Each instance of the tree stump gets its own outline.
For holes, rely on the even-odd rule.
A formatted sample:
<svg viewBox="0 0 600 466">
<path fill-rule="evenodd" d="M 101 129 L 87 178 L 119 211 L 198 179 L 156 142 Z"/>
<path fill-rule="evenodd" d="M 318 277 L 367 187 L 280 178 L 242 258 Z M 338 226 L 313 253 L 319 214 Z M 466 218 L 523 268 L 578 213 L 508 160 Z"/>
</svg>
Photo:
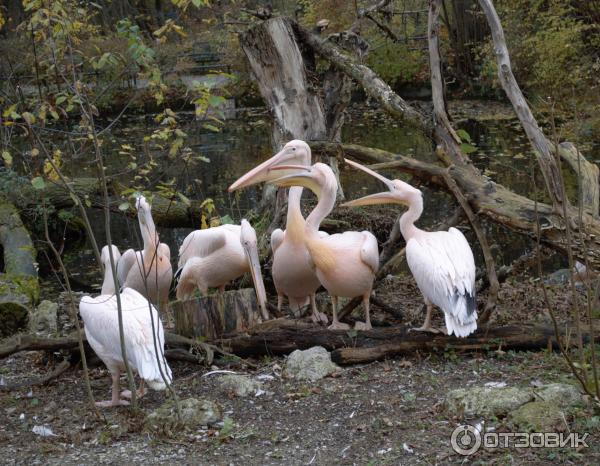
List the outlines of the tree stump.
<svg viewBox="0 0 600 466">
<path fill-rule="evenodd" d="M 232 290 L 205 297 L 201 297 L 185 301 L 177 301 L 171 305 L 175 318 L 175 333 L 189 337 L 202 337 L 208 340 L 219 339 L 223 334 L 243 332 L 257 323 L 260 317 L 255 291 L 251 287 L 240 290 Z"/>
</svg>

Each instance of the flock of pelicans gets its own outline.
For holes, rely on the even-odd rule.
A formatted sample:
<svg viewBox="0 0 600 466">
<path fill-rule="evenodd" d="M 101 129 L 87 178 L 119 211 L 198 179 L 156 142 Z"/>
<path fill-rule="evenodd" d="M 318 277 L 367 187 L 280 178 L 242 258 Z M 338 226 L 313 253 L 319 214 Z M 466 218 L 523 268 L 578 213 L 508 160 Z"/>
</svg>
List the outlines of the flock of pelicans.
<svg viewBox="0 0 600 466">
<path fill-rule="evenodd" d="M 285 296 L 294 312 L 310 303 L 313 322 L 328 324 L 328 317 L 316 308 L 315 292 L 322 285 L 331 297 L 333 314 L 330 329 L 349 329 L 348 325 L 338 320 L 338 297 L 363 297 L 365 321 L 356 323 L 356 330 L 371 330 L 369 300 L 379 263 L 378 245 L 373 233 L 352 231 L 330 235 L 319 230 L 320 223 L 333 210 L 338 186 L 336 177 L 330 167 L 322 163 L 312 164 L 310 147 L 303 140 L 292 140 L 280 152 L 247 173 L 230 186 L 229 192 L 265 181 L 289 189 L 286 230 L 276 229 L 271 236 L 273 259 L 272 272 L 280 311 Z M 105 273 L 100 297 L 83 297 L 79 306 L 88 342 L 108 368 L 112 379 L 112 400 L 97 402 L 99 406 L 127 405 L 132 393 L 119 391 L 119 377 L 125 368 L 121 350 L 117 307 L 120 300 L 124 340 L 128 364 L 141 378 L 138 396 L 144 395 L 144 381 L 154 390 L 164 389 L 172 381 L 172 374 L 164 356 L 164 329 L 155 305 L 166 314 L 169 289 L 173 278 L 169 246 L 159 241 L 148 202 L 142 196 L 135 202 L 144 246 L 142 251 L 128 250 L 121 256 L 115 246 L 102 248 L 102 257 Z M 409 208 L 400 218 L 400 230 L 406 241 L 406 258 L 410 269 L 424 297 L 427 313 L 423 326 L 415 330 L 437 332 L 430 324 L 434 304 L 444 312 L 447 334 L 465 337 L 476 330 L 475 267 L 472 251 L 463 234 L 453 227 L 449 231 L 425 232 L 414 225 L 423 211 L 422 192 L 401 180 L 390 180 L 357 163 L 346 160 L 349 165 L 370 174 L 384 183 L 389 190 L 347 202 L 345 207 L 389 203 L 403 204 Z M 262 318 L 269 319 L 257 248 L 256 232 L 245 219 L 240 225 L 226 225 L 195 231 L 186 237 L 179 251 L 176 294 L 178 299 L 189 297 L 198 289 L 205 296 L 211 287 L 223 290 L 226 284 L 249 271 L 254 283 Z M 303 188 L 311 190 L 318 198 L 318 204 L 306 219 L 301 214 L 301 199 Z"/>
</svg>

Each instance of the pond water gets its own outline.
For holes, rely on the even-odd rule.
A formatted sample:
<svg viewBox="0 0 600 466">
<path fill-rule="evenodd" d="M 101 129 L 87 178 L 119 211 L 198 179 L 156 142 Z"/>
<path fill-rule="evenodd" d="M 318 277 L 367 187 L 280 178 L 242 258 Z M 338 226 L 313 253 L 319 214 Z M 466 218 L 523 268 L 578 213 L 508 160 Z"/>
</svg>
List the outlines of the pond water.
<svg viewBox="0 0 600 466">
<path fill-rule="evenodd" d="M 216 216 L 230 216 L 235 222 L 260 201 L 263 186 L 254 187 L 232 194 L 226 193 L 227 186 L 245 172 L 272 155 L 270 140 L 270 122 L 265 118 L 257 118 L 227 121 L 220 132 L 212 132 L 204 128 L 202 123 L 189 116 L 181 115 L 186 122 L 183 128 L 189 136 L 187 143 L 193 150 L 210 160 L 189 165 L 179 160 L 168 159 L 162 151 L 144 149 L 143 137 L 157 127 L 150 117 L 125 118 L 115 125 L 105 142 L 104 151 L 109 175 L 126 187 L 135 185 L 134 172 L 129 169 L 130 157 L 123 153 L 123 145 L 130 145 L 139 166 L 153 157 L 161 169 L 151 174 L 157 180 L 175 179 L 179 190 L 192 199 L 213 198 Z M 470 156 L 476 166 L 499 183 L 507 185 L 520 194 L 532 196 L 533 190 L 531 179 L 532 155 L 529 144 L 517 121 L 504 116 L 499 118 L 476 120 L 461 117 L 457 126 L 467 131 L 477 149 Z M 379 148 L 433 162 L 435 158 L 431 143 L 416 131 L 400 127 L 380 112 L 354 109 L 343 131 L 343 141 Z M 499 265 L 510 262 L 531 247 L 531 241 L 496 225 L 487 224 Z M 420 223 L 425 229 L 449 215 L 455 204 L 448 195 L 424 188 L 425 212 Z M 65 252 L 66 265 L 74 274 L 74 279 L 97 269 L 89 244 L 82 243 L 69 244 Z M 341 180 L 347 199 L 383 190 L 375 179 L 349 168 L 341 173 Z M 115 213 L 112 217 L 112 237 L 122 251 L 129 247 L 140 247 L 136 220 Z M 171 245 L 172 261 L 176 264 L 178 247 L 191 229 L 160 228 L 161 241 Z M 73 160 L 65 163 L 63 169 L 70 176 L 95 176 L 95 167 L 87 162 Z M 99 209 L 90 209 L 92 223 L 99 242 L 105 237 L 103 215 Z M 398 172 L 383 173 L 390 178 L 399 177 Z M 600 154 L 585 153 L 593 159 Z M 483 266 L 483 260 L 479 257 L 476 261 Z M 100 277 L 96 274 L 96 282 L 100 284 Z"/>
</svg>

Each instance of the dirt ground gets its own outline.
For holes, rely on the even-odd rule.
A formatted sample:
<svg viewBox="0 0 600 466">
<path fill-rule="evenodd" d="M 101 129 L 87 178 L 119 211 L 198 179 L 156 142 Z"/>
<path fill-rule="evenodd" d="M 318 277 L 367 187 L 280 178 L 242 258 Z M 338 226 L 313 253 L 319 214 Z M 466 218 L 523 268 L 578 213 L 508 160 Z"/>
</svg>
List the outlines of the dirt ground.
<svg viewBox="0 0 600 466">
<path fill-rule="evenodd" d="M 292 381 L 281 376 L 286 358 L 277 357 L 254 360 L 258 368 L 252 369 L 242 363 L 222 360 L 215 362 L 219 369 L 228 369 L 262 381 L 264 394 L 239 398 L 221 388 L 218 374 L 202 376 L 212 369 L 186 363 L 172 363 L 177 393 L 181 399 L 192 397 L 209 399 L 221 405 L 225 419 L 221 425 L 192 432 L 180 432 L 173 438 L 155 437 L 142 429 L 143 416 L 160 405 L 166 397 L 164 392 L 149 393 L 141 402 L 142 414 L 134 415 L 125 407 L 103 410 L 103 418 L 97 419 L 86 404 L 86 395 L 80 370 L 71 370 L 47 386 L 0 394 L 0 453 L 4 464 L 169 464 L 266 465 L 291 464 L 295 465 L 498 464 L 600 464 L 600 417 L 589 408 L 583 408 L 565 420 L 571 432 L 589 432 L 588 449 L 483 449 L 467 459 L 453 452 L 450 442 L 452 430 L 465 422 L 476 424 L 480 419 L 461 419 L 458 413 L 447 412 L 444 407 L 445 396 L 450 389 L 484 385 L 489 382 L 504 382 L 511 386 L 528 386 L 532 384 L 573 380 L 561 356 L 555 353 L 502 351 L 494 348 L 483 352 L 467 354 L 443 351 L 343 368 L 337 376 L 311 383 Z M 502 305 L 496 316 L 497 323 L 519 320 L 547 320 L 535 281 L 522 278 L 519 284 L 505 284 L 501 290 Z M 406 310 L 403 320 L 417 324 L 423 317 L 409 278 L 384 279 L 377 293 L 386 302 Z M 52 366 L 41 353 L 30 352 L 15 355 L 2 361 L 0 377 L 10 383 L 46 373 Z M 99 367 L 91 370 L 93 392 L 98 399 L 109 398 L 110 382 L 106 369 Z M 551 289 L 554 306 L 564 319 L 571 306 L 562 286 Z M 484 427 L 506 432 L 510 428 L 506 419 L 496 419 Z M 48 426 L 56 436 L 44 437 L 32 433 L 33 426 Z M 386 316 L 375 308 L 375 320 L 385 320 Z"/>
</svg>

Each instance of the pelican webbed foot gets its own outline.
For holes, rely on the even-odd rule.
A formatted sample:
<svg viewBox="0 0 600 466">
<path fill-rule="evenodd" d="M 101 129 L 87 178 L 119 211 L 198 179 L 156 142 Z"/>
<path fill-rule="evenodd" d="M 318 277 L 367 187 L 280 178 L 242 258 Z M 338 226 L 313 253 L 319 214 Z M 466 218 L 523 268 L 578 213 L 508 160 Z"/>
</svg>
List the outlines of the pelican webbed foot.
<svg viewBox="0 0 600 466">
<path fill-rule="evenodd" d="M 331 330 L 348 330 L 351 328 L 348 324 L 337 321 L 338 322 L 333 321 L 332 324 L 328 326 L 328 329 Z"/>
<path fill-rule="evenodd" d="M 329 321 L 327 315 L 324 313 L 317 311 L 311 314 L 311 319 L 314 323 L 327 325 Z"/>
</svg>

